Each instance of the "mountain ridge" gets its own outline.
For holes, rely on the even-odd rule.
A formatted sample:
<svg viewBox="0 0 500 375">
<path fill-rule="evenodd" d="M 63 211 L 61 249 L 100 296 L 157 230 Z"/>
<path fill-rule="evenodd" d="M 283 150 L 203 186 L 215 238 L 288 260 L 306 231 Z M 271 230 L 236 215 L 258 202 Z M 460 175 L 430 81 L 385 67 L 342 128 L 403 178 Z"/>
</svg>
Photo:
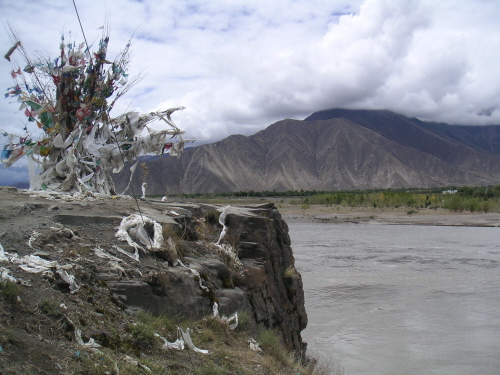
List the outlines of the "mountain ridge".
<svg viewBox="0 0 500 375">
<path fill-rule="evenodd" d="M 250 136 L 232 135 L 220 141 L 186 150 L 178 159 L 169 157 L 148 161 L 148 168 L 156 172 L 148 176 L 148 194 L 185 193 L 215 193 L 227 191 L 303 190 L 324 190 L 423 187 L 434 187 L 454 185 L 484 185 L 500 183 L 500 126 L 494 125 L 487 127 L 457 126 L 425 122 L 388 111 L 334 109 L 315 113 L 303 120 L 281 120 Z M 116 179 L 117 190 L 126 185 L 122 176 Z M 136 175 L 134 183 L 139 188 L 139 179 Z"/>
</svg>

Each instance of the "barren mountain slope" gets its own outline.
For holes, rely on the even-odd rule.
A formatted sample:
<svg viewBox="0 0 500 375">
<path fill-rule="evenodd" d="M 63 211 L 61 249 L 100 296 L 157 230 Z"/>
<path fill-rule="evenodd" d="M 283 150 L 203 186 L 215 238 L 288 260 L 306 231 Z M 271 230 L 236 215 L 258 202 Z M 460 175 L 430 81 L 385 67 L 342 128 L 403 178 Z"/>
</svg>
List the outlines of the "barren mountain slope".
<svg viewBox="0 0 500 375">
<path fill-rule="evenodd" d="M 148 178 L 148 194 L 239 191 L 288 190 L 315 190 L 421 187 L 498 184 L 500 180 L 500 155 L 496 153 L 499 132 L 497 127 L 471 129 L 437 124 L 435 130 L 432 125 L 387 111 L 362 111 L 332 110 L 314 114 L 304 121 L 292 120 L 280 121 L 251 136 L 234 135 L 213 144 L 200 146 L 186 151 L 179 159 L 167 157 L 148 162 L 151 172 Z M 118 191 L 125 186 L 126 177 L 117 178 Z M 135 189 L 140 192 L 140 177 L 136 176 Z"/>
</svg>

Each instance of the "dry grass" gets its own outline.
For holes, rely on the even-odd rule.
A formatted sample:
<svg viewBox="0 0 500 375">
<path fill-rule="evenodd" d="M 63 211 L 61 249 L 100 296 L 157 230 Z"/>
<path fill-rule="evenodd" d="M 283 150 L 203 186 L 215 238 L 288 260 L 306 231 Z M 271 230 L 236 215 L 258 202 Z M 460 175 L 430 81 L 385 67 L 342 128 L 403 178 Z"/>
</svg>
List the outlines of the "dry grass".
<svg viewBox="0 0 500 375">
<path fill-rule="evenodd" d="M 290 265 L 285 271 L 283 277 L 286 278 L 290 278 L 292 279 L 299 278 L 299 274 L 294 265 Z"/>
<path fill-rule="evenodd" d="M 248 341 L 252 335 L 251 317 L 246 313 L 240 311 L 240 326 L 234 331 L 229 330 L 228 326 L 210 318 L 198 320 L 182 320 L 163 315 L 154 316 L 144 311 L 131 315 L 125 313 L 116 306 L 106 287 L 95 284 L 89 279 L 77 296 L 59 293 L 52 289 L 47 289 L 50 293 L 39 296 L 32 288 L 20 288 L 21 301 L 30 301 L 29 305 L 23 302 L 25 313 L 17 317 L 16 322 L 23 321 L 22 326 L 8 320 L 10 327 L 0 325 L 0 346 L 11 351 L 18 351 L 21 346 L 28 347 L 24 331 L 28 328 L 52 342 L 64 343 L 64 351 L 60 343 L 50 348 L 52 357 L 43 356 L 57 362 L 62 373 L 69 375 L 147 374 L 146 366 L 154 374 L 241 374 L 288 374 L 310 375 L 315 373 L 312 368 L 298 362 L 292 353 L 288 352 L 274 332 L 268 331 L 259 336 L 263 353 L 251 351 Z M 196 347 L 209 350 L 209 356 L 189 351 L 162 350 L 163 342 L 153 334 L 157 333 L 172 343 L 177 339 L 177 326 L 192 329 L 191 338 Z M 83 342 L 87 342 L 92 338 L 101 345 L 98 353 L 75 343 L 74 328 L 81 328 Z M 5 318 L 19 312 L 19 308 L 4 295 L 0 299 L 0 311 L 6 310 Z M 249 270 L 257 287 L 265 281 L 265 274 L 256 268 Z M 11 374 L 33 373 L 28 368 L 20 367 Z M 8 371 L 22 364 L 18 361 L 9 364 Z M 168 278 L 155 280 L 162 283 L 169 283 Z M 26 293 L 32 293 L 30 299 Z"/>
<path fill-rule="evenodd" d="M 218 239 L 220 234 L 220 230 L 218 229 L 216 224 L 212 224 L 205 219 L 201 219 L 197 221 L 196 231 L 198 235 L 199 240 L 209 242 L 215 243 Z"/>
<path fill-rule="evenodd" d="M 102 348 L 98 354 L 87 351 L 81 351 L 73 361 L 73 365 L 77 365 L 77 370 L 71 373 L 104 375 L 118 373 L 122 375 L 147 373 L 142 366 L 146 366 L 155 374 L 239 374 L 243 375 L 258 374 L 271 374 L 326 375 L 326 372 L 319 372 L 310 365 L 303 365 L 282 344 L 279 337 L 274 331 L 261 329 L 257 339 L 262 349 L 261 353 L 250 350 L 248 342 L 250 333 L 244 329 L 231 331 L 226 324 L 211 318 L 194 321 L 177 322 L 165 316 L 156 317 L 144 311 L 137 314 L 134 323 L 130 323 L 127 330 L 135 341 L 135 345 L 140 345 L 142 354 L 140 358 L 133 355 L 133 351 L 113 350 Z M 191 337 L 194 345 L 201 349 L 210 350 L 208 355 L 185 351 L 161 350 L 162 342 L 153 335 L 156 332 L 174 342 L 176 329 L 179 324 L 185 330 L 188 326 L 192 329 Z M 126 355 L 134 358 L 135 364 L 123 360 Z"/>
</svg>

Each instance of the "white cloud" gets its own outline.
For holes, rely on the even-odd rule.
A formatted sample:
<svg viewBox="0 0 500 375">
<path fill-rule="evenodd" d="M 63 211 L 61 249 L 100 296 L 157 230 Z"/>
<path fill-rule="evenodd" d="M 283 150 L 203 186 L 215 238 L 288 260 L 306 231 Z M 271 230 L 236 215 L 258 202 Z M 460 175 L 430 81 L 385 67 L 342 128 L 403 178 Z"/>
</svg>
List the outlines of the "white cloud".
<svg viewBox="0 0 500 375">
<path fill-rule="evenodd" d="M 111 31 L 109 56 L 115 56 L 133 34 L 131 75 L 146 69 L 147 76 L 116 105 L 115 112 L 138 109 L 147 111 L 181 105 L 187 109 L 174 115 L 177 124 L 202 143 L 215 141 L 234 133 L 251 134 L 282 118 L 302 118 L 315 111 L 335 107 L 360 108 L 385 108 L 424 119 L 463 124 L 481 124 L 500 123 L 500 85 L 500 72 L 497 67 L 500 56 L 500 3 L 496 0 L 403 0 L 399 1 L 383 0 L 246 1 L 240 0 L 139 1 L 125 0 L 100 2 L 75 0 L 89 44 L 95 42 L 101 34 L 97 27 L 107 24 Z M 72 2 L 48 0 L 35 1 L 0 2 L 1 17 L 13 25 L 28 51 L 45 50 L 56 56 L 61 32 L 72 32 L 72 39 L 81 40 L 81 33 Z M 2 128 L 19 129 L 24 119 L 6 99 L 0 103 Z M 11 65 L 2 58 L 0 69 L 5 87 L 9 86 Z M 0 43 L 6 52 L 11 44 L 6 34 L 0 33 Z"/>
</svg>

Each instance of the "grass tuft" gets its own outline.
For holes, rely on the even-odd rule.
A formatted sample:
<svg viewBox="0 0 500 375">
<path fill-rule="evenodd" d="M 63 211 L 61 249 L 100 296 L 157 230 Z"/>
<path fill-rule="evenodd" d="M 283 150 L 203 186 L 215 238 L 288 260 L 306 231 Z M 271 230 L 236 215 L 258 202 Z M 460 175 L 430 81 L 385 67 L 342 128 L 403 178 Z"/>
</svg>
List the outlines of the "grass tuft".
<svg viewBox="0 0 500 375">
<path fill-rule="evenodd" d="M 286 278 L 290 278 L 292 279 L 299 278 L 299 274 L 294 265 L 290 265 L 285 271 L 283 277 Z"/>
<path fill-rule="evenodd" d="M 62 316 L 62 311 L 59 302 L 51 300 L 44 300 L 39 304 L 39 308 L 46 314 L 52 317 L 56 318 Z"/>
<path fill-rule="evenodd" d="M 290 355 L 290 354 L 284 346 L 281 340 L 276 331 L 267 329 L 261 327 L 261 328 L 257 337 L 257 340 L 264 351 L 270 354 L 279 364 L 284 365 L 289 365 L 294 362 Z"/>
<path fill-rule="evenodd" d="M 239 331 L 243 331 L 247 330 L 250 326 L 251 322 L 251 317 L 248 312 L 249 311 L 244 310 L 240 310 L 239 312 L 238 310 L 238 323 L 237 330 Z"/>
<path fill-rule="evenodd" d="M 7 299 L 11 301 L 15 301 L 20 294 L 20 290 L 19 286 L 15 283 L 11 281 L 5 280 L 7 281 L 0 282 L 0 293 Z"/>
</svg>

